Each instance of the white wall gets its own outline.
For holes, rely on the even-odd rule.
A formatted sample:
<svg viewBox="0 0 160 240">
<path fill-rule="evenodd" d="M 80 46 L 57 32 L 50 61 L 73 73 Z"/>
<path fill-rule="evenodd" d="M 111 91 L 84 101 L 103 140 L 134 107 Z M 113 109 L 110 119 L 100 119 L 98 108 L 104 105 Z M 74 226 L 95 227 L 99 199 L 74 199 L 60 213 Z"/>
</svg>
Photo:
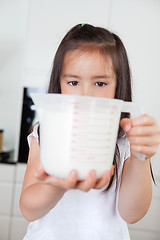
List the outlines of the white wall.
<svg viewBox="0 0 160 240">
<path fill-rule="evenodd" d="M 26 0 L 20 1 L 22 0 L 6 0 L 8 1 L 2 0 L 4 1 L 0 1 L 0 107 L 1 111 L 0 118 L 0 128 L 4 129 L 3 147 L 10 150 L 15 148 L 15 143 L 19 130 L 20 118 L 21 100 L 22 96 L 23 76 L 24 60 L 24 56 L 26 29 L 27 10 L 27 5 L 28 1 Z"/>
<path fill-rule="evenodd" d="M 143 109 L 145 113 L 149 114 L 155 118 L 160 126 L 160 108 L 157 106 L 160 101 L 160 96 L 159 92 L 160 86 L 160 75 L 159 71 L 160 55 L 160 29 L 159 25 L 160 19 L 160 0 L 140 0 L 142 1 L 136 0 L 135 1 L 129 0 L 112 1 L 112 6 L 110 24 L 109 28 L 113 31 L 120 35 L 126 46 L 128 53 L 132 72 L 133 80 L 133 93 L 134 101 L 138 103 Z M 160 151 L 159 151 L 152 162 L 155 173 L 159 174 L 160 168 L 160 164 L 159 157 Z"/>
<path fill-rule="evenodd" d="M 80 23 L 88 22 L 93 24 L 102 26 L 107 27 L 109 20 L 110 4 L 110 0 L 101 0 L 101 5 L 95 0 L 85 0 L 79 1 L 69 0 L 65 2 L 62 0 L 57 1 L 49 0 L 44 1 L 42 0 L 35 0 L 30 2 L 29 7 L 28 27 L 27 38 L 27 51 L 25 67 L 25 84 L 30 86 L 31 85 L 40 86 L 46 87 L 47 80 L 49 79 L 49 75 L 52 64 L 53 58 L 56 50 L 65 33 L 74 25 Z"/>
<path fill-rule="evenodd" d="M 15 138 L 18 133 L 20 124 L 19 122 L 21 105 L 20 100 L 22 96 L 22 86 L 32 86 L 45 87 L 47 86 L 54 53 L 61 39 L 68 30 L 74 25 L 80 22 L 87 22 L 97 26 L 101 26 L 106 27 L 120 36 L 126 46 L 128 53 L 134 82 L 133 85 L 134 101 L 143 107 L 145 112 L 155 117 L 160 125 L 160 108 L 157 106 L 160 101 L 159 89 L 160 89 L 159 73 L 160 51 L 160 30 L 159 26 L 160 18 L 160 0 L 103 0 L 99 1 L 95 0 L 89 0 L 75 1 L 71 0 L 65 1 L 59 0 L 29 0 L 29 9 L 27 9 L 28 0 L 8 0 L 0 2 L 0 100 L 0 105 L 3 115 L 0 115 L 0 128 L 5 128 L 6 132 L 4 142 L 5 146 L 13 147 Z M 138 223 L 130 227 L 131 236 L 133 240 L 145 239 L 150 239 L 154 240 L 159 239 L 160 232 L 159 228 L 160 216 L 160 191 L 159 186 L 154 189 L 152 205 L 148 213 L 144 219 Z M 159 151 L 153 159 L 152 163 L 157 183 L 160 184 L 159 174 L 160 170 Z M 24 47 L 26 52 L 24 63 Z M 26 25 L 26 16 L 28 13 L 28 19 Z M 26 30 L 27 32 L 26 39 L 25 38 Z M 5 109 L 9 109 L 8 113 Z"/>
<path fill-rule="evenodd" d="M 160 103 L 160 96 L 159 92 L 160 88 L 159 74 L 160 52 L 160 30 L 159 26 L 160 18 L 160 0 L 134 0 L 136 1 L 128 0 L 113 0 L 111 8 L 111 15 L 109 28 L 121 37 L 127 49 L 129 57 L 132 72 L 133 82 L 133 95 L 134 101 L 142 107 L 145 113 L 149 114 L 156 118 L 156 120 L 160 126 L 160 109 L 157 104 Z M 160 169 L 160 148 L 156 155 L 152 159 L 152 163 L 154 174 L 158 187 L 153 186 L 153 198 L 150 209 L 147 214 L 139 223 L 129 226 L 130 228 L 131 239 L 160 240 L 160 234 L 159 226 L 160 218 L 160 179 L 159 175 Z"/>
</svg>

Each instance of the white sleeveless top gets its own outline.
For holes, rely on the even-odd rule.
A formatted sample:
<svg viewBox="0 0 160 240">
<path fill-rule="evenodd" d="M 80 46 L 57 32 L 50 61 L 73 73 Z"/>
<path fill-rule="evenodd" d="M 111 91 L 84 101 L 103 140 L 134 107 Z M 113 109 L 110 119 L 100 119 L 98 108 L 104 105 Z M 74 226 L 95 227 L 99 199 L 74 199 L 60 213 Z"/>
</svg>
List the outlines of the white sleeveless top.
<svg viewBox="0 0 160 240">
<path fill-rule="evenodd" d="M 37 220 L 30 223 L 28 227 L 27 233 L 23 240 L 91 240 L 128 240 L 130 239 L 128 230 L 126 222 L 120 217 L 118 210 L 118 195 L 120 183 L 120 179 L 119 181 L 118 187 L 116 191 L 115 189 L 116 185 L 115 180 L 109 191 L 103 193 L 103 190 L 106 189 L 106 186 L 99 190 L 93 189 L 87 192 L 84 192 L 76 189 L 68 190 L 54 208 L 49 211 L 45 216 Z M 119 148 L 121 161 L 119 169 L 119 176 L 121 176 L 123 166 L 124 162 L 130 155 L 130 150 L 129 143 L 126 137 L 124 137 L 118 140 L 118 144 Z M 38 140 L 37 129 L 37 125 L 33 131 L 28 137 L 29 146 L 31 141 L 32 137 L 34 137 Z"/>
</svg>

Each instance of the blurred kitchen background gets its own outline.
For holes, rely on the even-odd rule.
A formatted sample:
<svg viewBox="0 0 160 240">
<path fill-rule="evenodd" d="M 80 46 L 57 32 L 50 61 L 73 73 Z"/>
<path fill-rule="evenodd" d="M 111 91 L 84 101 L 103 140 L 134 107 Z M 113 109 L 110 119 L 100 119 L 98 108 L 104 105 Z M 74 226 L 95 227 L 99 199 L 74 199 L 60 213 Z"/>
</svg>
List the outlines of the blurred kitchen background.
<svg viewBox="0 0 160 240">
<path fill-rule="evenodd" d="M 155 117 L 160 125 L 160 44 L 160 0 L 83 0 L 79 1 L 71 0 L 66 1 L 58 0 L 0 0 L 0 107 L 1 111 L 0 116 L 0 142 L 2 146 L 0 150 L 0 240 L 22 240 L 27 228 L 28 222 L 23 219 L 18 206 L 20 193 L 27 160 L 28 148 L 26 141 L 26 130 L 37 121 L 36 114 L 30 95 L 31 92 L 45 91 L 47 87 L 52 64 L 53 57 L 59 43 L 66 32 L 74 25 L 78 23 L 88 23 L 107 28 L 120 36 L 126 47 L 128 54 L 132 72 L 134 101 L 143 108 L 144 112 Z M 160 240 L 160 149 L 152 160 L 153 170 L 157 186 L 153 186 L 153 198 L 150 209 L 145 217 L 139 222 L 129 226 L 131 240 Z"/>
</svg>

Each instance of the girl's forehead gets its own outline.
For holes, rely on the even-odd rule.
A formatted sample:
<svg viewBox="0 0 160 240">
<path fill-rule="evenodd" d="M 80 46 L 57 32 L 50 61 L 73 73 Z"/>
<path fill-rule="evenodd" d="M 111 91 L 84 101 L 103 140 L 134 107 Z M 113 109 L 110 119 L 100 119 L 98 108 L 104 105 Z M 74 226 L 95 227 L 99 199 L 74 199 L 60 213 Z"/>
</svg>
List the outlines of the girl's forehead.
<svg viewBox="0 0 160 240">
<path fill-rule="evenodd" d="M 116 78 L 116 75 L 113 66 L 111 58 L 108 56 L 106 56 L 99 51 L 84 51 L 77 49 L 76 50 L 68 51 L 65 56 L 63 61 L 62 70 L 61 74 L 68 74 L 75 73 L 81 75 L 85 75 L 85 77 L 88 73 L 88 76 L 103 75 L 107 74 L 109 76 L 113 76 L 111 77 Z"/>
<path fill-rule="evenodd" d="M 112 68 L 113 68 L 113 65 L 111 57 L 107 54 L 102 53 L 100 50 L 96 49 L 85 49 L 85 52 L 84 49 L 77 49 L 75 50 L 71 50 L 67 52 L 64 56 L 63 63 L 69 63 L 71 61 L 75 61 L 80 59 L 81 60 L 85 62 L 90 58 L 90 59 L 92 58 L 94 62 L 94 60 L 99 61 L 104 64 Z"/>
</svg>

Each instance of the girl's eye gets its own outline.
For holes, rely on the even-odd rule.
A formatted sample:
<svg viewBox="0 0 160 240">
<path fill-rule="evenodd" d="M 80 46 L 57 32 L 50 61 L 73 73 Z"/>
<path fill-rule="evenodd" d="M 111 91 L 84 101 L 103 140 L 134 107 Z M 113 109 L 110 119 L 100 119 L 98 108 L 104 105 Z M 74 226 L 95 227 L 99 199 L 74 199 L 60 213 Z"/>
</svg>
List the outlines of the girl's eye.
<svg viewBox="0 0 160 240">
<path fill-rule="evenodd" d="M 67 83 L 72 86 L 77 86 L 78 84 L 78 82 L 76 81 L 71 81 Z"/>
<path fill-rule="evenodd" d="M 102 87 L 108 85 L 106 83 L 102 82 L 96 82 L 96 86 Z"/>
</svg>

